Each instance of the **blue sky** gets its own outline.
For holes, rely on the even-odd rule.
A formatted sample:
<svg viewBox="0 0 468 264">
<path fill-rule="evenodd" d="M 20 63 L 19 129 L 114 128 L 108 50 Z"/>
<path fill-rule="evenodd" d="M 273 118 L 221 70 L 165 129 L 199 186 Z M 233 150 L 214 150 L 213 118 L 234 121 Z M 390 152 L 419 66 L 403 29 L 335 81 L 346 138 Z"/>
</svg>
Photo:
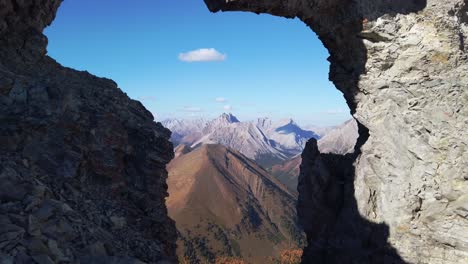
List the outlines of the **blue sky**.
<svg viewBox="0 0 468 264">
<path fill-rule="evenodd" d="M 110 78 L 116 81 L 121 89 L 131 97 L 142 101 L 145 106 L 155 114 L 157 120 L 171 117 L 186 118 L 195 116 L 214 117 L 224 112 L 231 112 L 243 120 L 266 116 L 278 119 L 291 117 L 303 124 L 330 125 L 338 124 L 350 118 L 348 108 L 341 93 L 328 81 L 329 64 L 327 60 L 328 53 L 314 33 L 300 21 L 250 13 L 232 12 L 212 14 L 207 9 L 202 0 L 135 0 L 65 0 L 54 22 L 46 31 L 49 41 L 48 54 L 65 66 L 88 71 L 98 76 Z M 211 49 L 192 56 L 188 52 L 203 48 Z M 210 59 L 216 61 L 202 62 L 186 62 L 195 59 Z"/>
</svg>

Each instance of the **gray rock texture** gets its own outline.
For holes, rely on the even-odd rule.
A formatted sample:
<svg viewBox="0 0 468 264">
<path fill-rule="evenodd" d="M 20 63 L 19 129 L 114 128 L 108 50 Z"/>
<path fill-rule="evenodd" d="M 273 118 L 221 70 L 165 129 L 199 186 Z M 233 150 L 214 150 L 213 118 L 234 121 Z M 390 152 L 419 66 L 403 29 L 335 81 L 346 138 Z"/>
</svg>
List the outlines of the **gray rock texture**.
<svg viewBox="0 0 468 264">
<path fill-rule="evenodd" d="M 330 52 L 330 78 L 344 95 L 353 114 L 359 123 L 360 137 L 355 153 L 342 156 L 318 153 L 315 140 L 310 141 L 304 153 L 299 188 L 300 195 L 299 208 L 300 217 L 308 235 L 308 244 L 303 257 L 303 263 L 410 263 L 468 263 L 468 106 L 468 46 L 466 40 L 468 33 L 468 1 L 458 0 L 351 0 L 204 0 L 211 11 L 246 11 L 271 14 L 291 18 L 298 17 L 316 33 Z"/>
<path fill-rule="evenodd" d="M 41 32 L 53 19 L 61 0 L 0 0 L 0 263 L 140 263 L 175 262 L 175 245 L 176 233 L 173 221 L 168 218 L 164 202 L 167 195 L 166 174 L 165 166 L 173 157 L 172 144 L 168 141 L 171 132 L 153 121 L 153 116 L 138 102 L 130 99 L 110 80 L 98 78 L 88 73 L 65 68 L 46 56 L 47 39 Z"/>
</svg>

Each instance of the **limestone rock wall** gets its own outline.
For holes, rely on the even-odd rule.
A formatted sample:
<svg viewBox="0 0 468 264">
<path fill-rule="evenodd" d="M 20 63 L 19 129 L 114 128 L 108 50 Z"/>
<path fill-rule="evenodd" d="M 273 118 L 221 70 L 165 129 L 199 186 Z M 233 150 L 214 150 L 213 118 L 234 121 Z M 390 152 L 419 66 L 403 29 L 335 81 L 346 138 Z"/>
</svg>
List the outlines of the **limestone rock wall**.
<svg viewBox="0 0 468 264">
<path fill-rule="evenodd" d="M 468 263 L 468 63 L 467 59 L 468 13 L 468 1 L 458 0 L 358 0 L 354 1 L 336 0 L 204 0 L 211 11 L 246 11 L 258 13 L 268 13 L 289 18 L 298 17 L 315 31 L 330 53 L 330 78 L 343 93 L 354 116 L 360 124 L 360 138 L 356 153 L 345 157 L 341 156 L 320 155 L 316 150 L 316 143 L 310 141 L 304 154 L 299 187 L 300 194 L 299 211 L 308 236 L 309 245 L 303 257 L 303 262 L 321 261 L 323 263 Z"/>
<path fill-rule="evenodd" d="M 165 165 L 173 158 L 172 144 L 168 140 L 171 132 L 153 121 L 153 116 L 138 102 L 130 99 L 110 80 L 98 78 L 86 72 L 80 72 L 63 67 L 45 55 L 47 40 L 42 33 L 43 28 L 52 22 L 61 0 L 0 0 L 0 263 L 175 263 L 175 245 L 176 233 L 173 221 L 168 218 L 165 203 L 167 192 Z"/>
</svg>

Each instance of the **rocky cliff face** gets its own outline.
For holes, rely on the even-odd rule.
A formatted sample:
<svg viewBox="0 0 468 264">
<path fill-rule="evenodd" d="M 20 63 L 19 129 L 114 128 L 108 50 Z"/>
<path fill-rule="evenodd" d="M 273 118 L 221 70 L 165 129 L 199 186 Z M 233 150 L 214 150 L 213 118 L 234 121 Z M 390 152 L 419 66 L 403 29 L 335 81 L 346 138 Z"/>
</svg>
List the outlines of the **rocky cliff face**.
<svg viewBox="0 0 468 264">
<path fill-rule="evenodd" d="M 468 129 L 468 63 L 466 37 L 468 33 L 468 1 L 458 0 L 392 0 L 358 0 L 354 1 L 326 0 L 267 0 L 263 1 L 241 0 L 204 0 L 212 11 L 228 11 L 233 10 L 268 13 L 289 18 L 298 17 L 315 31 L 330 53 L 330 78 L 343 93 L 359 125 L 360 138 L 355 153 L 343 156 L 318 153 L 315 141 L 310 141 L 304 153 L 299 189 L 300 195 L 299 211 L 308 236 L 309 245 L 303 257 L 304 264 L 319 259 L 324 263 L 461 263 L 468 262 L 468 137 L 466 133 Z"/>
<path fill-rule="evenodd" d="M 0 262 L 5 263 L 86 263 L 108 263 L 175 262 L 175 244 L 176 234 L 174 224 L 168 217 L 164 202 L 167 192 L 165 164 L 173 158 L 172 146 L 169 142 L 170 131 L 155 123 L 151 114 L 138 102 L 128 98 L 113 81 L 95 77 L 87 73 L 65 68 L 46 56 L 47 39 L 41 34 L 44 27 L 51 23 L 61 0 L 36 0 L 32 1 L 0 0 L 0 253 Z"/>
</svg>

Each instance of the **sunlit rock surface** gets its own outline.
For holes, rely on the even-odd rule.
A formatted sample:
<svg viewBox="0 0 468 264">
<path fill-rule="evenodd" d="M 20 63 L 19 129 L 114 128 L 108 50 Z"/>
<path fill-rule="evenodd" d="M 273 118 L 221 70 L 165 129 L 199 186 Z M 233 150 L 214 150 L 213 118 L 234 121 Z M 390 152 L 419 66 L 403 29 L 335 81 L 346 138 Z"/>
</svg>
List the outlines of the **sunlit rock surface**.
<svg viewBox="0 0 468 264">
<path fill-rule="evenodd" d="M 466 36 L 468 32 L 467 2 L 462 0 L 416 0 L 412 1 L 368 0 L 347 1 L 313 0 L 266 0 L 262 1 L 244 0 L 205 0 L 211 11 L 248 11 L 301 19 L 316 32 L 330 53 L 330 78 L 344 95 L 353 114 L 360 124 L 360 138 L 356 152 L 345 157 L 319 153 L 313 139 L 308 145 L 304 153 L 299 189 L 300 193 L 299 214 L 308 234 L 309 245 L 303 257 L 304 263 L 378 263 L 468 263 L 468 127 L 468 77 Z"/>
</svg>

